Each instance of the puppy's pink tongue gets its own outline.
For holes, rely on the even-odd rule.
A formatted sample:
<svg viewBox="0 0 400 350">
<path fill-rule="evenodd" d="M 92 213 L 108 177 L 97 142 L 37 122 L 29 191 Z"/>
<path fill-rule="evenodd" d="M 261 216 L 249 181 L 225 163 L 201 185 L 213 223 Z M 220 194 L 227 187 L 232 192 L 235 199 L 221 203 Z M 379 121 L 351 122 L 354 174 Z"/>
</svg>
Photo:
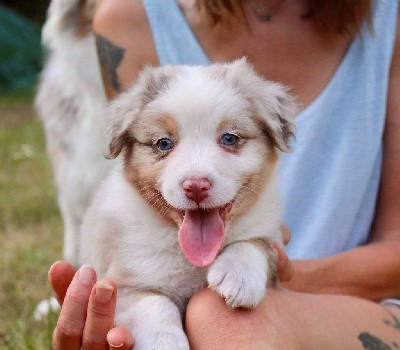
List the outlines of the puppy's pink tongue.
<svg viewBox="0 0 400 350">
<path fill-rule="evenodd" d="M 218 253 L 224 238 L 224 223 L 220 215 L 219 209 L 213 209 L 208 211 L 202 210 L 196 210 L 186 211 L 182 225 L 179 231 L 179 242 L 182 250 L 189 261 L 195 266 L 202 267 L 207 266 L 212 263 Z"/>
</svg>

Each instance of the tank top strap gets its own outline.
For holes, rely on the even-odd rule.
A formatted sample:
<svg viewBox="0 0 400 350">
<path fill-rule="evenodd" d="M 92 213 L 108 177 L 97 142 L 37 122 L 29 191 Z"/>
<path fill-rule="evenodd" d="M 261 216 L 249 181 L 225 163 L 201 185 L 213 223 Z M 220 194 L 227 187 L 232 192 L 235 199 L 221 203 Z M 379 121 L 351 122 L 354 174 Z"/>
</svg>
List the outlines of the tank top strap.
<svg viewBox="0 0 400 350">
<path fill-rule="evenodd" d="M 200 45 L 197 39 L 192 31 L 176 1 L 177 0 L 142 0 L 150 25 L 160 65 L 178 64 L 197 65 L 208 65 L 210 62 Z"/>
</svg>

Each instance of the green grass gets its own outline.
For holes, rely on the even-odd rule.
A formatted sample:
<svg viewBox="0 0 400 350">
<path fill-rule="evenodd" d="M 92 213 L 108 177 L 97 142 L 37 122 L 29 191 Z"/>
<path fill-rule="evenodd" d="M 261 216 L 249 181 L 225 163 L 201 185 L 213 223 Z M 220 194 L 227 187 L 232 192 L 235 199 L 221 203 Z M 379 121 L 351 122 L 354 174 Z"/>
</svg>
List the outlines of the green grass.
<svg viewBox="0 0 400 350">
<path fill-rule="evenodd" d="M 45 143 L 42 128 L 31 107 L 31 100 L 27 97 L 20 99 L 0 99 L 0 349 L 26 350 L 33 349 L 51 349 L 51 334 L 58 315 L 50 314 L 46 320 L 34 321 L 33 312 L 38 302 L 52 295 L 47 279 L 47 272 L 50 265 L 61 257 L 62 239 L 62 225 L 57 205 L 51 170 L 45 151 Z"/>
</svg>

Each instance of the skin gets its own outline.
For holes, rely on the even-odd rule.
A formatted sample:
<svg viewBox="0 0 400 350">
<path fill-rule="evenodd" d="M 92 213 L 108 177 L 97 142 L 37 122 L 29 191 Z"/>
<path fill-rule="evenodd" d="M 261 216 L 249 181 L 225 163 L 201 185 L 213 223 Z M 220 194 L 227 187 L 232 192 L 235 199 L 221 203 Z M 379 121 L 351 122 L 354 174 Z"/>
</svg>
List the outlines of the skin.
<svg viewBox="0 0 400 350">
<path fill-rule="evenodd" d="M 370 244 L 323 259 L 288 262 L 284 254 L 279 255 L 285 266 L 287 277 L 280 276 L 284 287 L 269 292 L 264 302 L 253 311 L 229 310 L 219 296 L 209 290 L 200 291 L 189 303 L 186 322 L 186 329 L 193 349 L 362 349 L 396 349 L 400 347 L 400 328 L 397 322 L 400 318 L 400 310 L 395 307 L 384 307 L 374 302 L 389 297 L 400 297 L 400 211 L 400 99 L 400 28 L 396 42 L 390 75 L 384 143 L 383 170 Z M 212 61 L 232 60 L 246 55 L 259 73 L 270 79 L 289 85 L 301 104 L 306 107 L 318 96 L 331 79 L 352 39 L 352 35 L 320 34 L 311 20 L 301 20 L 301 1 L 282 1 L 270 22 L 260 22 L 246 1 L 243 21 L 234 19 L 230 30 L 219 26 L 212 28 L 206 26 L 192 9 L 183 4 L 182 10 L 205 52 Z M 158 61 L 149 26 L 141 2 L 137 0 L 100 0 L 94 22 L 94 32 L 108 41 L 120 55 L 115 54 L 110 68 L 101 62 L 107 97 L 112 98 L 131 84 L 144 65 L 158 66 Z M 85 287 L 80 320 L 69 316 L 76 300 L 67 294 L 54 338 L 55 349 L 79 349 L 69 345 L 72 339 L 61 330 L 71 329 L 77 345 L 78 340 L 93 339 L 100 335 L 105 340 L 106 328 L 81 327 L 86 317 L 84 311 L 88 304 L 86 326 L 93 318 L 91 308 L 97 305 L 95 294 L 88 292 L 94 284 L 94 280 Z M 59 298 L 69 283 L 68 278 L 59 276 L 56 264 L 50 272 L 50 279 Z M 126 330 L 114 329 L 112 334 L 129 348 L 130 344 Z M 112 303 L 102 304 L 108 311 L 113 310 Z M 291 268 L 286 266 L 294 266 L 293 278 L 289 280 Z M 69 288 L 73 290 L 78 282 L 74 279 Z M 103 320 L 110 320 L 113 313 L 109 312 Z M 104 348 L 105 342 L 102 347 L 83 347 L 87 349 Z M 99 45 L 100 52 L 105 48 Z"/>
<path fill-rule="evenodd" d="M 218 297 L 211 290 L 204 290 L 194 296 L 188 305 L 186 323 L 186 331 L 190 341 L 191 349 L 248 349 L 289 350 L 300 349 L 309 350 L 366 349 L 382 350 L 387 349 L 397 349 L 392 343 L 399 344 L 400 336 L 399 330 L 392 325 L 399 320 L 400 313 L 398 309 L 391 307 L 384 308 L 378 304 L 363 299 L 339 295 L 329 295 L 301 293 L 279 288 L 274 290 L 270 290 L 263 302 L 250 312 L 245 310 L 229 310 L 222 299 Z M 365 345 L 361 342 L 360 338 L 364 340 Z M 373 342 L 378 343 L 376 347 Z"/>
</svg>

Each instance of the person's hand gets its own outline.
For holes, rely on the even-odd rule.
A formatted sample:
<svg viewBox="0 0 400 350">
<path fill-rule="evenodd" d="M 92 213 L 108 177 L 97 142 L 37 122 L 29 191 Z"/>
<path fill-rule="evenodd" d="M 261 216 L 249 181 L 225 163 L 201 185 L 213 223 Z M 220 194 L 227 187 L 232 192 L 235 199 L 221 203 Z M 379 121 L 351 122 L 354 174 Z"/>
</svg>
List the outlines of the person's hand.
<svg viewBox="0 0 400 350">
<path fill-rule="evenodd" d="M 292 263 L 287 256 L 284 250 L 279 247 L 279 246 L 274 244 L 272 247 L 277 254 L 277 271 L 280 282 L 287 282 L 292 279 L 294 272 L 294 268 Z M 284 225 L 281 225 L 282 236 L 284 245 L 288 244 L 290 240 L 290 231 L 288 227 Z"/>
<path fill-rule="evenodd" d="M 58 261 L 50 268 L 48 276 L 55 293 L 57 299 L 62 306 L 58 322 L 53 334 L 52 346 L 54 350 L 86 350 L 109 349 L 128 350 L 133 348 L 134 339 L 128 330 L 123 328 L 113 328 L 117 294 L 116 286 L 112 281 L 104 280 L 96 282 L 96 275 L 94 270 L 88 266 L 84 266 L 77 271 L 73 266 L 64 261 Z"/>
</svg>

